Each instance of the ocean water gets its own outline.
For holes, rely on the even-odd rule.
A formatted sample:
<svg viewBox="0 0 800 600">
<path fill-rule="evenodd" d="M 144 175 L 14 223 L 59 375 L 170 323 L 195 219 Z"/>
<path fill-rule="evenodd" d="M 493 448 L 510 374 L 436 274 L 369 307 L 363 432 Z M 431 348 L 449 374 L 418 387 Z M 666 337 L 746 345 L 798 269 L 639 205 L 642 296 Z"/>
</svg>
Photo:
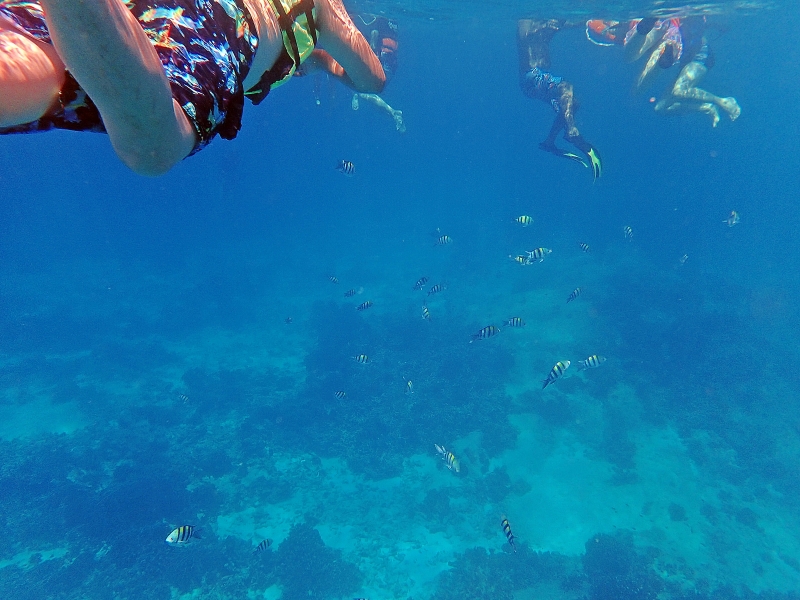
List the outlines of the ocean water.
<svg viewBox="0 0 800 600">
<path fill-rule="evenodd" d="M 561 31 L 552 42 L 553 71 L 573 82 L 581 105 L 577 125 L 603 156 L 604 173 L 595 183 L 585 168 L 537 149 L 553 118 L 549 106 L 524 97 L 518 87 L 515 19 L 521 15 L 629 14 L 670 3 L 367 3 L 356 6 L 398 18 L 400 66 L 383 97 L 404 114 L 406 133 L 368 102 L 352 111 L 350 91 L 325 79 L 296 79 L 245 113 L 243 130 L 235 141 L 218 140 L 159 179 L 138 178 L 117 161 L 105 135 L 62 133 L 0 137 L 0 599 L 251 599 L 490 600 L 788 599 L 800 597 L 800 448 L 797 204 L 800 145 L 797 2 L 769 6 L 730 2 L 707 6 L 716 61 L 701 86 L 740 101 L 742 117 L 712 127 L 706 115 L 663 116 L 649 103 L 671 84 L 674 70 L 636 93 L 637 66 L 624 63 L 618 49 L 591 46 L 580 29 Z M 163 540 L 180 525 L 194 525 L 200 537 L 176 548 Z M 553 249 L 543 262 L 522 267 L 507 258 L 538 247 Z M 573 361 L 562 378 L 540 389 L 554 363 Z M 599 368 L 580 371 L 577 362 L 595 354 L 608 358 Z M 492 323 L 501 334 L 469 343 L 472 335 Z M 453 453 L 461 467 L 451 471 L 434 445 Z M 343 158 L 356 164 L 352 178 L 334 169 Z M 513 315 L 525 319 L 525 328 L 500 327 Z M 515 536 L 513 549 L 500 526 L 505 516 Z M 734 228 L 722 223 L 734 209 L 742 219 Z M 534 217 L 528 228 L 513 221 L 520 214 Z M 422 291 L 411 290 L 421 276 L 430 278 Z M 435 246 L 436 230 L 453 242 Z"/>
</svg>

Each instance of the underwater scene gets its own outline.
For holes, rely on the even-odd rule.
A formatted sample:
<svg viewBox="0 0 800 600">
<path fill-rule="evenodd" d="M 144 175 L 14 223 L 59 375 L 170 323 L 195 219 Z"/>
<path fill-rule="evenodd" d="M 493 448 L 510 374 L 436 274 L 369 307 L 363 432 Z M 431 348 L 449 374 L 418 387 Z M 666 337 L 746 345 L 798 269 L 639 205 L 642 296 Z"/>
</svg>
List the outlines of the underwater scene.
<svg viewBox="0 0 800 600">
<path fill-rule="evenodd" d="M 257 107 L 248 105 L 236 140 L 217 140 L 158 178 L 136 175 L 118 160 L 106 134 L 66 131 L 0 137 L 0 599 L 624 600 L 799 599 L 800 595 L 800 263 L 797 233 L 800 150 L 799 3 L 722 2 L 691 7 L 669 2 L 374 2 L 344 3 L 390 76 L 381 95 L 356 93 L 323 73 L 294 77 Z"/>
</svg>

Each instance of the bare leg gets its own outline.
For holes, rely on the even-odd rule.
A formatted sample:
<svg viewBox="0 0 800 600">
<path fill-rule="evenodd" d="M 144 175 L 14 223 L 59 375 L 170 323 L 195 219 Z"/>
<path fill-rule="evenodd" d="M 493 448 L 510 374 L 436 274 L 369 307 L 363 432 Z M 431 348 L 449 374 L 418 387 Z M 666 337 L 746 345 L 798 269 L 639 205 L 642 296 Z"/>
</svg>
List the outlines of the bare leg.
<svg viewBox="0 0 800 600">
<path fill-rule="evenodd" d="M 12 24 L 0 18 L 0 127 L 8 127 L 34 121 L 41 117 L 56 100 L 64 81 L 64 66 L 53 47 L 49 45 L 35 40 Z"/>
<path fill-rule="evenodd" d="M 115 150 L 123 162 L 136 172 L 147 175 L 161 175 L 189 154 L 195 143 L 196 133 L 184 112 L 172 97 L 169 84 L 157 54 L 142 28 L 121 0 L 42 0 L 54 46 L 72 74 L 86 91 L 98 108 Z"/>
<path fill-rule="evenodd" d="M 734 97 L 721 98 L 703 89 L 696 87 L 699 82 L 707 72 L 707 67 L 698 62 L 691 62 L 683 68 L 671 91 L 670 97 L 659 102 L 656 106 L 656 110 L 670 112 L 683 112 L 692 110 L 709 114 L 712 119 L 712 124 L 715 128 L 719 121 L 719 114 L 718 107 L 725 111 L 731 120 L 736 120 L 742 111 Z"/>
<path fill-rule="evenodd" d="M 403 120 L 402 111 L 394 109 L 377 94 L 373 94 L 355 93 L 353 99 L 352 106 L 354 110 L 357 110 L 359 106 L 359 98 L 370 102 L 389 114 L 394 120 L 397 131 L 403 133 L 407 130 Z"/>
</svg>

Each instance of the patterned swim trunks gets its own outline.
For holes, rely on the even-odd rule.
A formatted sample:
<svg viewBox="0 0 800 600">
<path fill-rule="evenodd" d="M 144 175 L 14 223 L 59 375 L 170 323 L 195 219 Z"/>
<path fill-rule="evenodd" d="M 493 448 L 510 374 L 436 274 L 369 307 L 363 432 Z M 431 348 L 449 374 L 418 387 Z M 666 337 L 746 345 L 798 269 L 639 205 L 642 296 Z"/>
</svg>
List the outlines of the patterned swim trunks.
<svg viewBox="0 0 800 600">
<path fill-rule="evenodd" d="M 203 148 L 217 135 L 232 140 L 240 129 L 244 98 L 242 84 L 249 71 L 258 42 L 254 22 L 241 0 L 134 0 L 125 3 L 140 23 L 157 52 L 169 81 L 173 96 L 183 109 L 197 132 L 198 140 L 191 155 Z M 38 121 L 8 128 L 0 128 L 0 133 L 24 133 L 57 129 L 104 132 L 105 128 L 97 108 L 68 72 L 67 79 L 56 104 Z M 39 41 L 50 43 L 50 37 L 40 4 L 35 1 L 1 0 L 0 15 L 14 23 Z"/>
<path fill-rule="evenodd" d="M 550 103 L 556 113 L 560 111 L 560 107 L 558 100 L 559 93 L 557 89 L 558 85 L 562 83 L 563 79 L 562 77 L 552 75 L 550 72 L 535 67 L 524 73 L 520 81 L 520 84 L 525 95 L 531 98 L 543 100 Z"/>
</svg>

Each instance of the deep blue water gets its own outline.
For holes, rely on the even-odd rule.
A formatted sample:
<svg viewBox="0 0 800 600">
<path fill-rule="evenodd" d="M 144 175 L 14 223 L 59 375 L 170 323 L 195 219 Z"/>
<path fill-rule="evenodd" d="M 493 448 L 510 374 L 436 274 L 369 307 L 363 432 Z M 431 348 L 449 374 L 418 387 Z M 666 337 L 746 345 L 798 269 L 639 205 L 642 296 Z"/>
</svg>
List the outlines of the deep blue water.
<svg viewBox="0 0 800 600">
<path fill-rule="evenodd" d="M 445 21 L 400 20 L 400 69 L 383 96 L 403 113 L 408 131 L 399 135 L 389 117 L 364 102 L 355 112 L 347 89 L 323 80 L 317 107 L 311 78 L 295 80 L 245 112 L 243 131 L 234 142 L 219 140 L 163 177 L 146 180 L 125 169 L 103 135 L 56 133 L 0 138 L 0 374 L 4 396 L 0 408 L 0 596 L 4 598 L 273 598 L 463 598 L 795 598 L 800 590 L 798 308 L 797 189 L 800 170 L 797 63 L 800 59 L 793 28 L 800 9 L 725 17 L 711 34 L 717 62 L 701 86 L 740 101 L 742 117 L 712 129 L 706 116 L 663 117 L 647 101 L 668 86 L 672 71 L 643 93 L 631 93 L 637 67 L 624 63 L 617 49 L 591 46 L 579 29 L 560 32 L 552 43 L 553 71 L 572 81 L 581 104 L 577 125 L 604 157 L 604 176 L 594 183 L 587 169 L 538 150 L 553 117 L 548 105 L 524 98 L 517 84 L 515 22 L 480 18 Z M 182 523 L 200 526 L 202 538 L 183 548 L 167 548 L 163 538 Z M 472 333 L 517 315 L 527 326 L 469 344 Z M 448 289 L 428 299 L 431 321 L 420 318 L 425 293 L 410 290 L 423 274 Z M 521 268 L 506 257 L 540 246 L 554 249 L 543 263 Z M 541 381 L 557 360 L 573 360 L 568 376 L 541 391 Z M 576 375 L 577 361 L 596 353 L 609 358 L 601 368 Z M 453 450 L 461 464 L 461 473 L 448 472 L 433 444 Z M 517 551 L 512 552 L 499 527 L 503 513 L 515 528 Z M 357 173 L 348 178 L 334 169 L 340 159 L 353 160 Z M 276 541 L 264 554 L 252 555 L 254 545 L 268 537 Z M 742 222 L 729 229 L 722 222 L 735 208 Z M 454 243 L 435 248 L 436 227 Z M 536 220 L 525 229 L 512 221 L 524 213 Z M 574 303 L 564 301 L 578 285 L 584 291 Z M 360 313 L 354 307 L 368 298 L 375 306 Z M 371 356 L 366 366 L 351 360 L 361 352 Z M 632 242 L 622 239 L 625 224 L 635 230 Z"/>
</svg>

